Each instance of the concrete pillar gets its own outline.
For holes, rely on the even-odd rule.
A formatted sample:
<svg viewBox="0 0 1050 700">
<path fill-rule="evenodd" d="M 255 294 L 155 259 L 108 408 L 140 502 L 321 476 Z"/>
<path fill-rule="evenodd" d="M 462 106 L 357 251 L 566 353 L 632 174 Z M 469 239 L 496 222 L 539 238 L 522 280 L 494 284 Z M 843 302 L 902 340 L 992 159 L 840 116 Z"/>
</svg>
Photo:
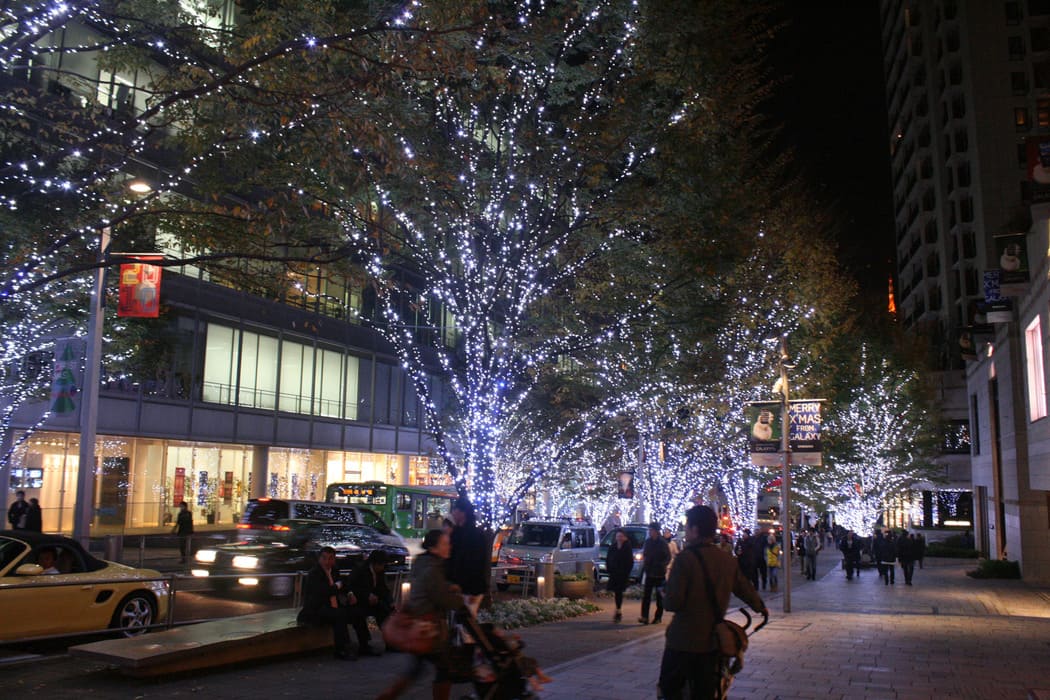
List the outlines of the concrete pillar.
<svg viewBox="0 0 1050 700">
<path fill-rule="evenodd" d="M 253 445 L 251 479 L 252 486 L 249 498 L 259 498 L 267 496 L 269 446 L 263 445 Z"/>
</svg>

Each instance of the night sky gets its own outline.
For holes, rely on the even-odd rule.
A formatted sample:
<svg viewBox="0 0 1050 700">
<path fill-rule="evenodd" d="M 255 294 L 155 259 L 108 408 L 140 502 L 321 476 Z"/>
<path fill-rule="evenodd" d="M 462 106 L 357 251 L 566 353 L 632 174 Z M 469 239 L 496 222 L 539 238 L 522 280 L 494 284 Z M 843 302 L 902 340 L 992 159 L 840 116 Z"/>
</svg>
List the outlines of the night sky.
<svg viewBox="0 0 1050 700">
<path fill-rule="evenodd" d="M 863 295 L 878 294 L 885 298 L 887 280 L 893 270 L 894 232 L 877 0 L 780 0 L 782 18 L 787 22 L 771 52 L 770 61 L 775 71 L 785 77 L 785 84 L 767 108 L 771 120 L 782 123 L 784 143 L 796 150 L 796 161 L 815 195 L 834 211 L 835 231 L 840 247 L 840 259 L 861 286 Z"/>
</svg>

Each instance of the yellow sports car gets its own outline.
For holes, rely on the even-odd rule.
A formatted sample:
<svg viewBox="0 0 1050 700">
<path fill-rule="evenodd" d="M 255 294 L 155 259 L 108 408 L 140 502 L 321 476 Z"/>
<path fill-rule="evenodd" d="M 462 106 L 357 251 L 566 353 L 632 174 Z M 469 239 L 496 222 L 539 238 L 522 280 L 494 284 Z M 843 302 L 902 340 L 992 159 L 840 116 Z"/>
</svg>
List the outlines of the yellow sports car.
<svg viewBox="0 0 1050 700">
<path fill-rule="evenodd" d="M 142 634 L 166 618 L 168 606 L 168 584 L 157 571 L 130 567 L 97 559 L 84 550 L 78 542 L 66 537 L 23 531 L 2 531 L 0 535 L 0 626 L 0 642 L 118 629 L 127 637 Z"/>
</svg>

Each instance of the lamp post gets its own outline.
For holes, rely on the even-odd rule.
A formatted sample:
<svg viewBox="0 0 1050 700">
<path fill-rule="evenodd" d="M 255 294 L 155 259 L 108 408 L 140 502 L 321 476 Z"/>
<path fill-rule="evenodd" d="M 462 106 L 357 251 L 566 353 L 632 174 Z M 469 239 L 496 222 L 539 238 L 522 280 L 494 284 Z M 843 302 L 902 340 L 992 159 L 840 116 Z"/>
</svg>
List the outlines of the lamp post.
<svg viewBox="0 0 1050 700">
<path fill-rule="evenodd" d="M 90 531 L 94 510 L 95 447 L 97 428 L 101 355 L 101 345 L 105 298 L 105 268 L 104 263 L 108 255 L 111 231 L 109 225 L 101 228 L 98 260 L 100 264 L 96 269 L 91 295 L 86 342 L 84 378 L 81 392 L 79 456 L 73 529 L 73 537 L 87 550 L 89 543 Z"/>
<path fill-rule="evenodd" d="M 91 294 L 86 341 L 84 378 L 81 393 L 80 422 L 80 440 L 73 528 L 73 537 L 87 550 L 89 545 L 90 532 L 94 511 L 95 450 L 98 416 L 102 336 L 105 304 L 105 277 L 111 237 L 111 227 L 107 225 L 102 227 L 99 242 L 98 261 Z M 125 183 L 126 188 L 138 196 L 152 193 L 152 186 L 145 180 L 137 178 Z"/>
<path fill-rule="evenodd" d="M 781 394 L 782 408 L 782 429 L 781 444 L 782 460 L 781 493 L 782 510 L 781 514 L 783 539 L 782 550 L 783 574 L 783 593 L 782 604 L 784 613 L 791 613 L 791 544 L 790 515 L 790 477 L 791 451 L 790 447 L 789 384 L 787 372 L 792 366 L 788 364 L 789 357 L 786 347 L 786 339 L 782 337 L 780 341 L 779 374 L 777 385 Z"/>
</svg>

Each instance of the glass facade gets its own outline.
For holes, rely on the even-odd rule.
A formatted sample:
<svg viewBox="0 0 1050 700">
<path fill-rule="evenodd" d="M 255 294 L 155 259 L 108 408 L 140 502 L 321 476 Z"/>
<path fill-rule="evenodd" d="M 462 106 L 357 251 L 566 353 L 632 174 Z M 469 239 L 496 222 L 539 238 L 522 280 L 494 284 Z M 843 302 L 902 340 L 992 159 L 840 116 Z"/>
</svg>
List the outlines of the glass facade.
<svg viewBox="0 0 1050 700">
<path fill-rule="evenodd" d="M 253 490 L 253 446 L 170 440 L 100 436 L 96 443 L 93 535 L 170 530 L 181 501 L 187 501 L 197 527 L 229 529 L 238 521 Z M 378 480 L 393 483 L 428 483 L 429 458 L 401 455 L 270 447 L 263 494 L 277 498 L 323 500 L 325 488 L 329 482 Z M 41 501 L 44 532 L 72 532 L 79 458 L 78 434 L 36 431 L 21 443 L 13 456 L 11 492 L 20 488 Z"/>
</svg>

